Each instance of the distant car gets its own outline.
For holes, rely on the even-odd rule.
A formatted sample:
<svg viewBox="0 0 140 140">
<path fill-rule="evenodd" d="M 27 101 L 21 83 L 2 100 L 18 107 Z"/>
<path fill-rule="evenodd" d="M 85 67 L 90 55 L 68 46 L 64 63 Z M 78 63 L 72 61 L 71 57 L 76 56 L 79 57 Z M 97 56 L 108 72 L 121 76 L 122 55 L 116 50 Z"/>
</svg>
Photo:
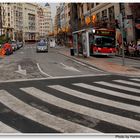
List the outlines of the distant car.
<svg viewBox="0 0 140 140">
<path fill-rule="evenodd" d="M 18 49 L 22 47 L 23 47 L 23 42 L 21 41 L 17 41 L 17 45 Z"/>
<path fill-rule="evenodd" d="M 11 40 L 13 41 L 10 41 L 10 43 L 12 47 L 13 51 L 16 51 L 18 48 L 17 42 L 15 40 Z"/>
<path fill-rule="evenodd" d="M 48 43 L 45 41 L 41 40 L 41 41 L 37 43 L 36 50 L 36 52 L 48 52 Z"/>
</svg>

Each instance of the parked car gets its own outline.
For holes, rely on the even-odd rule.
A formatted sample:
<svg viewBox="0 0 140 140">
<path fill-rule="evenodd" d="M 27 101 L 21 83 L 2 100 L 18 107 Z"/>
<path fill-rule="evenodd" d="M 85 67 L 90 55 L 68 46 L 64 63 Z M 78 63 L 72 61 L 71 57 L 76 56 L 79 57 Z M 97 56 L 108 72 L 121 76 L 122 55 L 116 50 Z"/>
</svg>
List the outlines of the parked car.
<svg viewBox="0 0 140 140">
<path fill-rule="evenodd" d="M 4 48 L 3 47 L 4 44 L 0 44 L 0 56 L 6 55 L 5 54 L 6 52 Z"/>
<path fill-rule="evenodd" d="M 18 49 L 22 47 L 23 47 L 23 42 L 21 41 L 17 41 L 17 45 Z"/>
<path fill-rule="evenodd" d="M 6 43 L 1 47 L 3 48 L 1 48 L 4 53 L 5 50 L 5 55 L 8 55 L 13 54 L 13 50 L 11 44 L 10 43 Z"/>
<path fill-rule="evenodd" d="M 15 40 L 11 40 L 13 41 L 10 41 L 10 43 L 12 47 L 13 51 L 16 51 L 18 48 L 17 42 Z"/>
<path fill-rule="evenodd" d="M 37 43 L 36 50 L 36 52 L 48 52 L 48 43 L 46 41 L 42 40 L 41 41 Z"/>
</svg>

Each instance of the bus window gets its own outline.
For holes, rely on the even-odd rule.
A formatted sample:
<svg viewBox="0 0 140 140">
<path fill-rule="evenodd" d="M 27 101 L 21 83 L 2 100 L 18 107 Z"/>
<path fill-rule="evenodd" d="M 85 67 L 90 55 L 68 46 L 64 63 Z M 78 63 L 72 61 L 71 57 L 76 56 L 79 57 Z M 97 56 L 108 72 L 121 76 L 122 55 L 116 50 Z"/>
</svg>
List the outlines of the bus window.
<svg viewBox="0 0 140 140">
<path fill-rule="evenodd" d="M 115 47 L 114 42 L 114 38 L 110 37 L 98 37 L 100 36 L 96 37 L 95 42 L 97 46 L 104 47 Z"/>
<path fill-rule="evenodd" d="M 104 46 L 114 46 L 114 39 L 112 38 L 103 37 L 102 39 L 103 45 Z"/>
<path fill-rule="evenodd" d="M 102 38 L 96 38 L 95 43 L 98 45 L 96 46 L 101 45 L 102 45 Z"/>
</svg>

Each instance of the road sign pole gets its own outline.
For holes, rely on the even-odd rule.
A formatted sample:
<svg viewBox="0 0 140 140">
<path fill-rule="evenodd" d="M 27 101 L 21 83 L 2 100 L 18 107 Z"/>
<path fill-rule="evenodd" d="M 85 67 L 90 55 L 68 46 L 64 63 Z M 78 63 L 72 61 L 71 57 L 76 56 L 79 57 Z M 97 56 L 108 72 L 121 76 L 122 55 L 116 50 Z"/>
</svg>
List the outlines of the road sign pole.
<svg viewBox="0 0 140 140">
<path fill-rule="evenodd" d="M 121 12 L 119 16 L 120 24 L 120 28 L 122 36 L 122 64 L 124 67 L 125 63 L 125 57 L 124 48 L 123 35 L 123 25 L 122 18 L 122 14 Z"/>
</svg>

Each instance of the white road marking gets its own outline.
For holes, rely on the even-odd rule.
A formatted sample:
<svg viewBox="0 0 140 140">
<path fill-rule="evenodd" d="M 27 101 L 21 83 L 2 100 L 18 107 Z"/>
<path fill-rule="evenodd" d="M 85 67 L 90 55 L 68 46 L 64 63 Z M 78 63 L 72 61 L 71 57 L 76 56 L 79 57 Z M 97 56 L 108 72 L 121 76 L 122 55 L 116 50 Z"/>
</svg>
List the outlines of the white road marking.
<svg viewBox="0 0 140 140">
<path fill-rule="evenodd" d="M 67 70 L 72 71 L 81 72 L 79 70 L 71 66 L 68 66 L 62 63 L 60 63 L 63 67 L 63 68 Z"/>
<path fill-rule="evenodd" d="M 90 68 L 90 69 L 98 71 L 103 72 L 103 70 L 100 70 L 90 66 L 87 67 Z"/>
<path fill-rule="evenodd" d="M 140 79 L 129 79 L 132 80 L 140 82 Z"/>
<path fill-rule="evenodd" d="M 109 99 L 105 99 L 101 97 L 98 97 L 93 95 L 89 95 L 85 93 L 74 90 L 63 86 L 57 85 L 52 86 L 50 87 L 53 88 L 59 91 L 66 93 L 66 94 L 81 98 L 92 102 L 96 102 L 101 104 L 110 106 L 126 110 L 134 112 L 140 113 L 140 108 L 136 106 L 123 103 L 115 101 L 113 101 Z"/>
<path fill-rule="evenodd" d="M 58 98 L 52 95 L 47 93 L 47 92 L 42 91 L 33 87 L 30 87 L 26 88 L 22 88 L 22 90 L 29 94 L 38 98 L 42 100 L 51 104 L 53 104 L 62 108 L 76 112 L 86 115 L 111 123 L 118 125 L 135 130 L 139 131 L 140 129 L 140 121 L 135 120 L 124 117 L 117 115 L 116 115 L 102 111 L 94 109 L 80 105 Z M 51 88 L 53 88 L 53 86 L 48 86 Z"/>
<path fill-rule="evenodd" d="M 55 116 L 39 110 L 27 104 L 15 97 L 10 94 L 6 91 L 4 90 L 0 90 L 0 102 L 7 106 L 8 107 L 12 110 L 21 115 L 27 118 L 37 122 L 41 124 L 54 129 L 60 132 L 69 133 L 95 133 L 99 131 L 94 130 L 89 128 L 72 122 Z"/>
<path fill-rule="evenodd" d="M 42 70 L 39 65 L 39 63 L 37 63 L 37 66 L 39 70 L 43 75 L 47 76 L 52 77 L 52 76 L 48 74 L 43 71 Z"/>
<path fill-rule="evenodd" d="M 26 70 L 21 69 L 21 65 L 18 65 L 18 70 L 14 72 L 16 72 L 26 76 L 27 74 Z"/>
<path fill-rule="evenodd" d="M 112 80 L 116 82 L 125 84 L 135 86 L 140 87 L 140 84 L 137 83 L 124 80 Z"/>
<path fill-rule="evenodd" d="M 85 66 L 87 65 L 81 62 L 76 60 L 71 60 L 81 65 Z"/>
<path fill-rule="evenodd" d="M 138 89 L 128 87 L 120 85 L 115 84 L 102 81 L 98 82 L 94 82 L 96 83 L 107 86 L 120 89 L 133 92 L 140 93 L 140 90 Z"/>
<path fill-rule="evenodd" d="M 62 76 L 50 77 L 42 78 L 38 78 L 24 79 L 20 79 L 6 80 L 2 80 L 4 81 L 0 80 L 0 83 L 4 83 L 15 82 L 20 82 L 24 81 L 22 82 L 27 81 L 31 81 L 42 80 L 55 79 L 63 79 L 72 78 L 85 77 L 98 76 L 102 76 L 111 75 L 109 74 L 89 74 L 85 75 L 78 75 L 66 76 Z"/>
<path fill-rule="evenodd" d="M 107 94 L 120 97 L 130 99 L 131 100 L 140 101 L 140 98 L 136 96 L 129 95 L 124 93 L 111 90 L 102 88 L 95 86 L 82 83 L 78 83 L 74 84 L 74 85 L 88 89 L 95 91 L 96 91 Z"/>
<path fill-rule="evenodd" d="M 20 133 L 20 132 L 9 126 L 0 121 L 0 133 Z"/>
<path fill-rule="evenodd" d="M 81 62 L 76 60 L 71 60 L 77 63 L 90 69 L 98 71 L 103 72 L 103 70 L 100 70 L 91 66 L 89 66 Z"/>
</svg>

